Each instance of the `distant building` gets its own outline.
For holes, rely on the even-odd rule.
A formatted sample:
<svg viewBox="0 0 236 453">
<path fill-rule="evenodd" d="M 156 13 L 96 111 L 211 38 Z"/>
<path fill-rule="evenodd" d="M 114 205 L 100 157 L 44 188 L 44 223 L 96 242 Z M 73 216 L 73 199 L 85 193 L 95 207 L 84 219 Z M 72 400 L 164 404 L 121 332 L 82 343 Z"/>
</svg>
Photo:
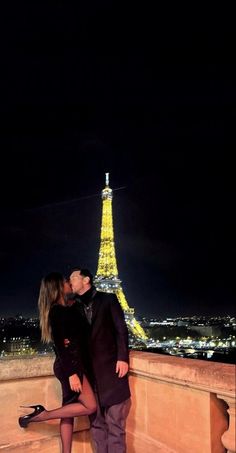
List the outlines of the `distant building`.
<svg viewBox="0 0 236 453">
<path fill-rule="evenodd" d="M 26 353 L 31 349 L 31 345 L 30 338 L 29 336 L 21 338 L 22 337 L 12 337 L 8 339 L 4 339 L 3 342 L 4 350 L 7 354 L 11 354 L 14 355 Z"/>
<path fill-rule="evenodd" d="M 185 320 L 178 320 L 177 325 L 179 327 L 185 327 L 189 326 L 189 322 Z"/>
<path fill-rule="evenodd" d="M 191 328 L 192 331 L 196 331 L 198 333 L 202 336 L 210 337 L 212 336 L 217 337 L 221 336 L 221 328 L 218 326 L 206 326 L 192 325 Z"/>
</svg>

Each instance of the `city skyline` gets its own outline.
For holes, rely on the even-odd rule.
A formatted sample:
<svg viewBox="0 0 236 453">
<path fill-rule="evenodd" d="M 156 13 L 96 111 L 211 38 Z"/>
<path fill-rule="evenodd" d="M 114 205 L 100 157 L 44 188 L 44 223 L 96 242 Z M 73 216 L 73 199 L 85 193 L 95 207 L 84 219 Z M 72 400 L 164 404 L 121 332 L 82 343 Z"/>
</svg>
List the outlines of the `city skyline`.
<svg viewBox="0 0 236 453">
<path fill-rule="evenodd" d="M 235 363 L 235 339 L 236 317 L 219 317 L 215 318 L 197 317 L 195 316 L 190 318 L 177 318 L 157 319 L 144 317 L 140 320 L 147 335 L 147 339 L 136 338 L 132 329 L 129 329 L 129 349 L 146 349 L 152 352 L 196 359 L 219 361 L 226 363 Z M 2 359 L 11 356 L 23 356 L 44 355 L 53 352 L 53 348 L 51 343 L 47 345 L 40 340 L 39 318 L 33 318 L 26 319 L 19 315 L 14 318 L 0 318 L 1 331 L 0 334 L 0 355 Z"/>
</svg>

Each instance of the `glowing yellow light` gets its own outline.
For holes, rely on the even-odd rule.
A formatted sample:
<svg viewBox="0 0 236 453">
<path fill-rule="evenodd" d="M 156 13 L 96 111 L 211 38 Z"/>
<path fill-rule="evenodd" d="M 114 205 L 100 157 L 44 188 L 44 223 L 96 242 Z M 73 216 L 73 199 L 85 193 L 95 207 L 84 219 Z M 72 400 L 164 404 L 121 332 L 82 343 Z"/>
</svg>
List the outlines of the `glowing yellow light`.
<svg viewBox="0 0 236 453">
<path fill-rule="evenodd" d="M 122 308 L 128 317 L 126 321 L 130 329 L 135 336 L 141 339 L 146 340 L 148 337 L 141 326 L 133 316 L 135 310 L 129 307 L 118 277 L 118 273 L 115 250 L 112 211 L 112 191 L 108 185 L 105 188 L 102 192 L 102 221 L 100 243 L 98 266 L 95 281 L 95 286 L 97 282 L 106 279 L 111 279 L 113 283 L 112 289 L 107 289 L 108 292 L 113 292 L 116 294 Z M 106 179 L 106 185 L 109 182 Z"/>
</svg>

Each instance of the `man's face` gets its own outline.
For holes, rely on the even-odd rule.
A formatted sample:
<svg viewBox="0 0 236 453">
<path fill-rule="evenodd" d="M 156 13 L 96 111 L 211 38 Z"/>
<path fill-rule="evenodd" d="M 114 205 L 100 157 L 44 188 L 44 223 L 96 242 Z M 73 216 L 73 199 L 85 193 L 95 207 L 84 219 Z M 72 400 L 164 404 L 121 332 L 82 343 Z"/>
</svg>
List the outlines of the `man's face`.
<svg viewBox="0 0 236 453">
<path fill-rule="evenodd" d="M 81 294 L 84 292 L 85 286 L 85 281 L 86 277 L 82 276 L 80 273 L 80 271 L 76 271 L 72 273 L 70 277 L 70 282 L 73 293 Z"/>
</svg>

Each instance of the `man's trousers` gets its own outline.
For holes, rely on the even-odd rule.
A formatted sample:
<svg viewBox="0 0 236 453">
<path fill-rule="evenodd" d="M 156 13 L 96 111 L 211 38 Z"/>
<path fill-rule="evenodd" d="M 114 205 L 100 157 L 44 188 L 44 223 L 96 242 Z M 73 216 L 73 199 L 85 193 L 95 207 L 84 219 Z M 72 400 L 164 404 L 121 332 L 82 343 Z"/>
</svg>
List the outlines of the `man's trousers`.
<svg viewBox="0 0 236 453">
<path fill-rule="evenodd" d="M 101 408 L 98 401 L 97 397 L 97 412 L 89 416 L 91 424 L 91 431 L 95 453 L 126 453 L 126 440 L 125 429 L 126 421 L 131 405 L 131 399 L 129 398 L 121 403 L 105 408 Z"/>
</svg>

